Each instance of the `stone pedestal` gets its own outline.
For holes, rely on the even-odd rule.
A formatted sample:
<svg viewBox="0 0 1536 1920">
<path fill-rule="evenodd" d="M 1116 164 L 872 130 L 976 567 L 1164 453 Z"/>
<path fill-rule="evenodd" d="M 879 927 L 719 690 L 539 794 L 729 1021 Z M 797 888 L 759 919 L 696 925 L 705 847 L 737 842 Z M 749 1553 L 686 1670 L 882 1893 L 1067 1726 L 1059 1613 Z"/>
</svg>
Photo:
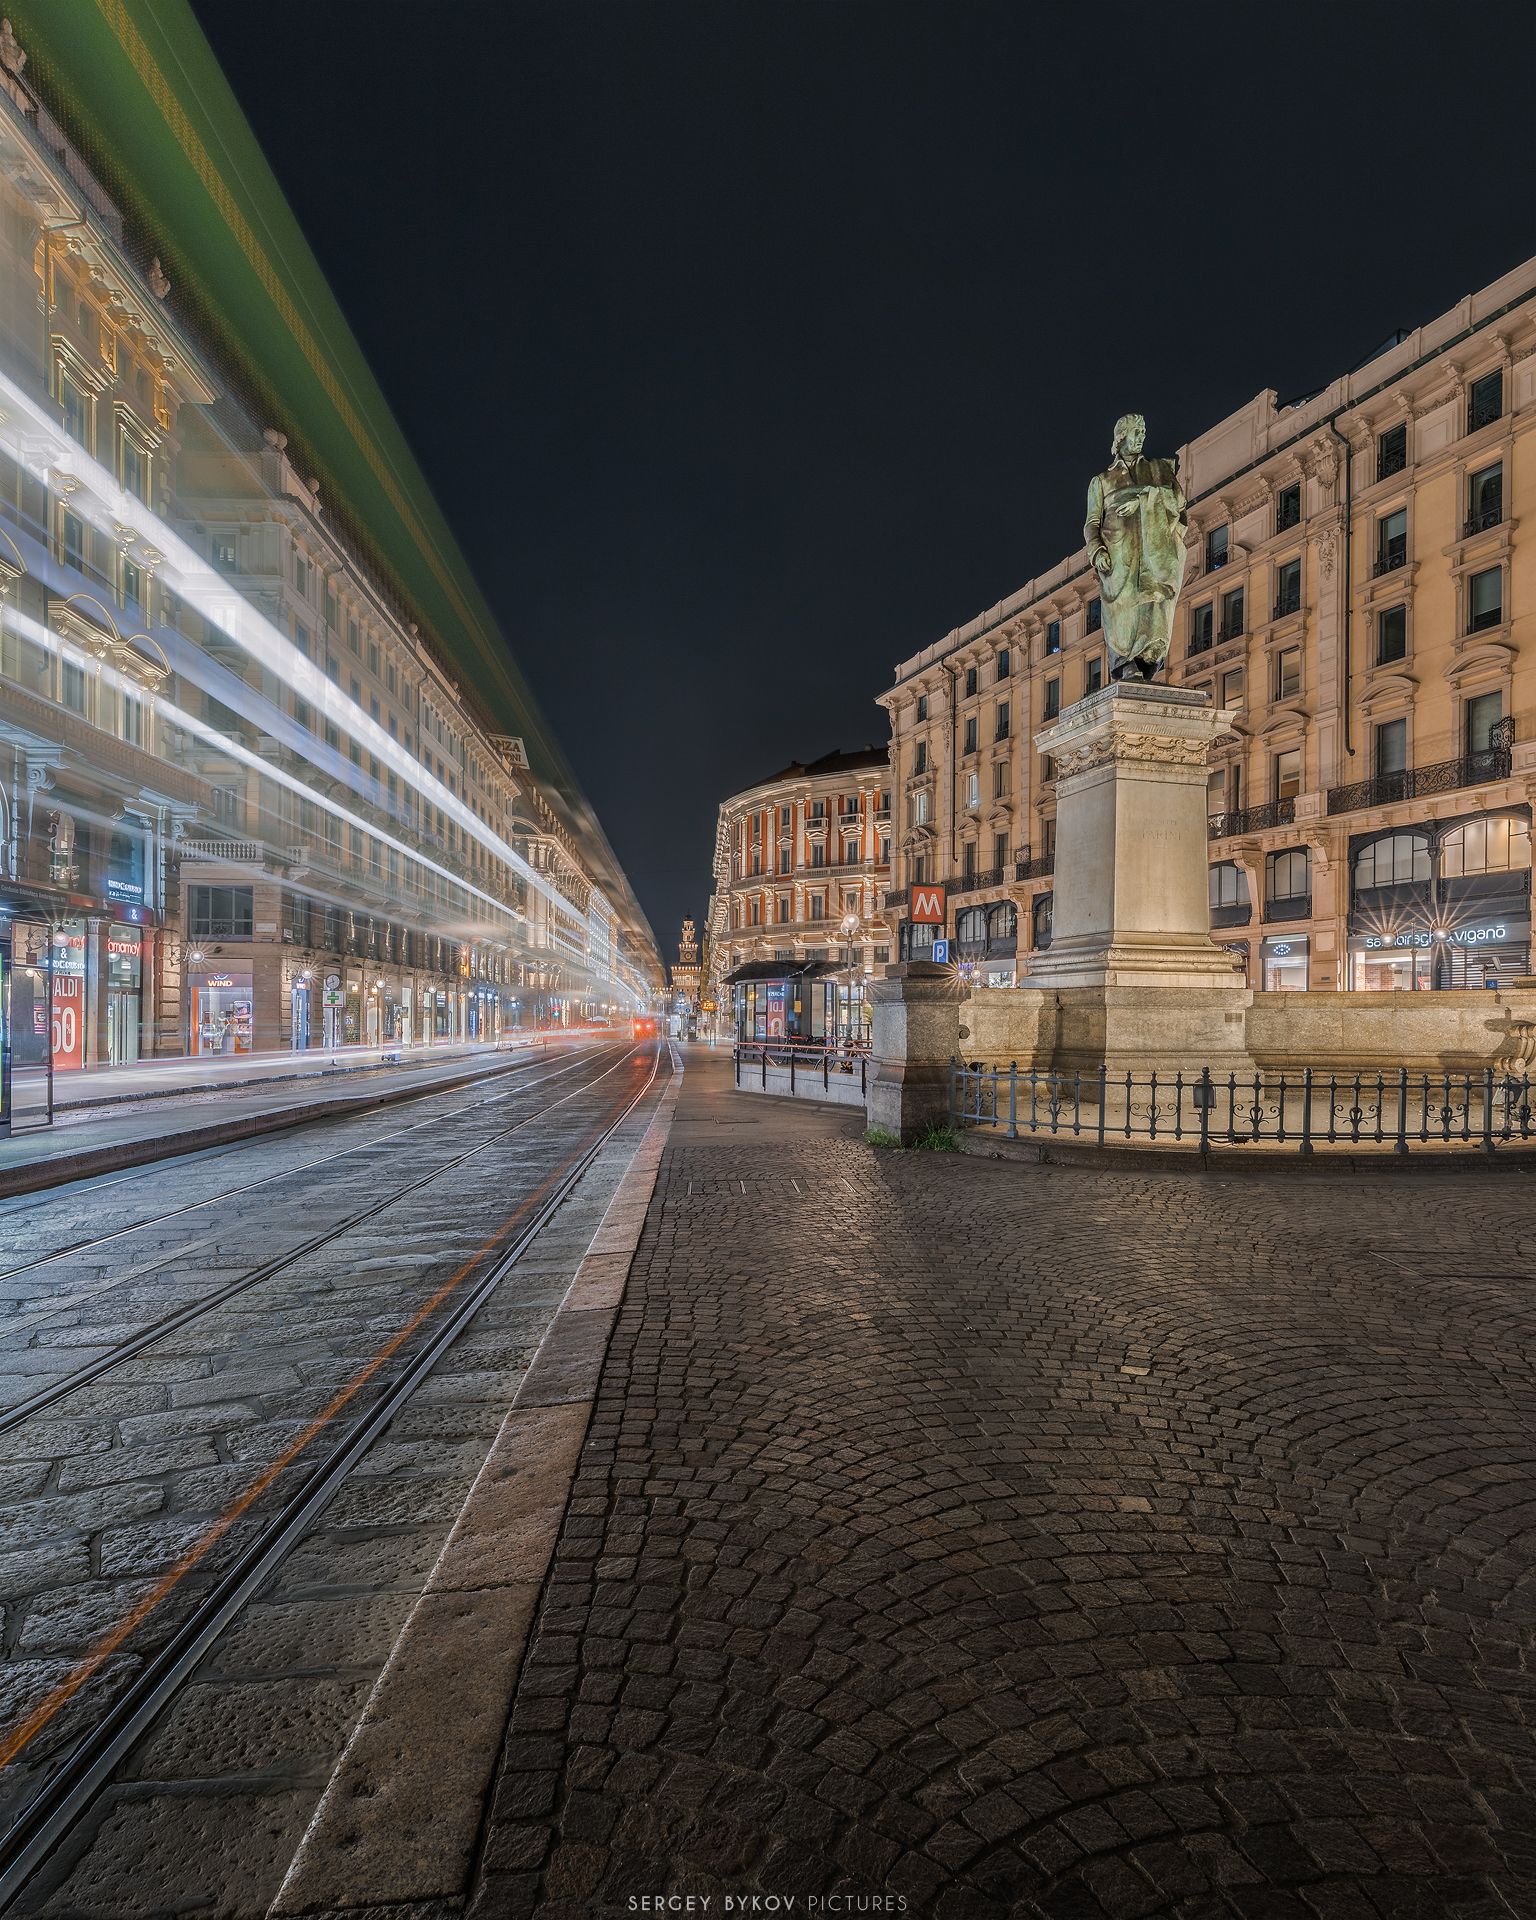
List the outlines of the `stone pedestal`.
<svg viewBox="0 0 1536 1920">
<path fill-rule="evenodd" d="M 1203 692 L 1119 681 L 1070 708 L 1034 742 L 1056 762 L 1057 818 L 1052 946 L 1031 958 L 1025 984 L 1058 994 L 1058 1022 L 1053 1065 L 1062 1070 L 1144 1071 L 1205 1066 L 1224 1072 L 1251 1070 L 1243 1033 L 1251 993 L 1211 934 L 1208 899 L 1207 775 L 1210 745 L 1230 729 L 1231 714 L 1214 710 Z"/>
<path fill-rule="evenodd" d="M 959 1049 L 960 993 L 950 969 L 924 961 L 888 966 L 884 978 L 868 982 L 865 989 L 872 1004 L 872 1058 L 866 1105 L 868 1126 L 886 1130 L 908 1144 L 928 1126 L 947 1124 L 949 1117 L 948 1070 Z"/>
</svg>

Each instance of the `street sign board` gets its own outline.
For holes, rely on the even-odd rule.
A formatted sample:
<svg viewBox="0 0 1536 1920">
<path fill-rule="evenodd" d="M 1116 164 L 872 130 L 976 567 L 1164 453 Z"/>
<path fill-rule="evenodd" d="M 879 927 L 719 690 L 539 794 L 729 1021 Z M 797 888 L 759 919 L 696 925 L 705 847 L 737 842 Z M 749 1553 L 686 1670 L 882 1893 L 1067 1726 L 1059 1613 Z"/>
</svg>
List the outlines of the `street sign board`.
<svg viewBox="0 0 1536 1920">
<path fill-rule="evenodd" d="M 931 960 L 937 964 L 948 964 L 950 957 L 950 942 L 946 939 L 934 939 L 931 950 Z"/>
<path fill-rule="evenodd" d="M 941 885 L 914 885 L 911 891 L 911 919 L 914 924 L 943 926 L 946 916 L 946 888 Z"/>
<path fill-rule="evenodd" d="M 345 1006 L 345 992 L 340 988 L 327 987 L 322 994 L 323 1005 L 328 1008 L 337 1008 Z"/>
</svg>

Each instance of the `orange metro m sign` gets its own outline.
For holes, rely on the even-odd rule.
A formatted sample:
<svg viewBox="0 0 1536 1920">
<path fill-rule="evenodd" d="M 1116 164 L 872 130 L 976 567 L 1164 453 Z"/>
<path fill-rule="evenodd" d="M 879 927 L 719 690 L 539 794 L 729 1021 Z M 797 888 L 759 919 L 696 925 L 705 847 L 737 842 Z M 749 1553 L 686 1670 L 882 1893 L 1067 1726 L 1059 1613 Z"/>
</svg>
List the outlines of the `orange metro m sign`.
<svg viewBox="0 0 1536 1920">
<path fill-rule="evenodd" d="M 946 888 L 941 885 L 914 885 L 911 892 L 911 919 L 913 924 L 942 926 L 946 919 Z"/>
</svg>

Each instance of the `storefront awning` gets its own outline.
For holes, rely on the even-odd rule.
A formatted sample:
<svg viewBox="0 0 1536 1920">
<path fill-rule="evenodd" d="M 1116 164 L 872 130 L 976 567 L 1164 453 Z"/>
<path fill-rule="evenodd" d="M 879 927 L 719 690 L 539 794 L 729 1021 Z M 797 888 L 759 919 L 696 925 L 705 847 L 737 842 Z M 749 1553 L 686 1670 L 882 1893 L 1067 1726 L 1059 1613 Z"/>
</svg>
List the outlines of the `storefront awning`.
<svg viewBox="0 0 1536 1920">
<path fill-rule="evenodd" d="M 732 985 L 755 981 L 778 980 L 804 981 L 843 971 L 837 963 L 826 961 L 806 962 L 798 965 L 783 961 L 744 962 L 725 976 L 725 984 Z"/>
</svg>

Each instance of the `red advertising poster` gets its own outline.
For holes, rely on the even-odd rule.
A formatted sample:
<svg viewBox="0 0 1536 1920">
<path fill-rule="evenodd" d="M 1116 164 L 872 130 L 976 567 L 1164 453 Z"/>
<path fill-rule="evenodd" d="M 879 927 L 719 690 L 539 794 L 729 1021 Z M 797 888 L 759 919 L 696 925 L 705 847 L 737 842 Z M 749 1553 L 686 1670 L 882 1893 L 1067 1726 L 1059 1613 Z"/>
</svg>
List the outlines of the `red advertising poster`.
<svg viewBox="0 0 1536 1920">
<path fill-rule="evenodd" d="M 83 975 L 62 973 L 54 976 L 51 1046 L 53 1068 L 56 1072 L 81 1069 L 84 1065 L 85 983 Z"/>
</svg>

